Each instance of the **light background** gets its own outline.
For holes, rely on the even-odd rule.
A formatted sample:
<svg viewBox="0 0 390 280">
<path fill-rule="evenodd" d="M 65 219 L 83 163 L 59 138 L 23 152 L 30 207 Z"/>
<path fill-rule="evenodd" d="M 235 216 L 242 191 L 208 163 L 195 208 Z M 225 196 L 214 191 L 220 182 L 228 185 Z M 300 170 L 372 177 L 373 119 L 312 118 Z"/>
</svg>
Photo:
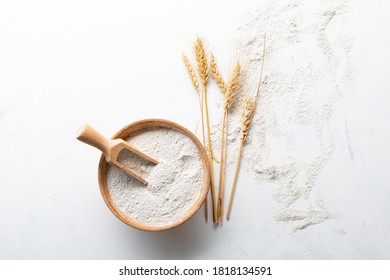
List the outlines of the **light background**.
<svg viewBox="0 0 390 280">
<path fill-rule="evenodd" d="M 239 16 L 259 5 L 262 1 L 0 1 L 0 259 L 224 259 L 289 259 L 390 258 L 390 196 L 388 159 L 390 154 L 389 111 L 389 46 L 390 40 L 388 6 L 385 1 L 370 2 L 352 1 L 348 20 L 353 29 L 354 46 L 352 52 L 355 74 L 354 89 L 343 97 L 343 114 L 349 125 L 349 141 L 355 160 L 351 163 L 344 135 L 339 136 L 341 146 L 321 174 L 321 185 L 328 188 L 327 199 L 333 203 L 336 218 L 294 233 L 273 220 L 272 201 L 256 185 L 253 179 L 241 174 L 239 185 L 244 187 L 237 193 L 233 220 L 218 228 L 204 223 L 202 211 L 184 225 L 174 230 L 158 233 L 145 233 L 130 228 L 114 217 L 105 205 L 98 189 L 97 178 L 98 151 L 75 140 L 75 132 L 82 122 L 91 123 L 105 135 L 111 135 L 128 123 L 145 118 L 155 117 L 171 119 L 194 131 L 198 120 L 197 100 L 182 65 L 181 52 L 190 49 L 189 42 L 200 33 L 220 57 L 231 57 L 233 50 L 232 39 Z M 215 87 L 209 94 L 219 94 Z"/>
</svg>

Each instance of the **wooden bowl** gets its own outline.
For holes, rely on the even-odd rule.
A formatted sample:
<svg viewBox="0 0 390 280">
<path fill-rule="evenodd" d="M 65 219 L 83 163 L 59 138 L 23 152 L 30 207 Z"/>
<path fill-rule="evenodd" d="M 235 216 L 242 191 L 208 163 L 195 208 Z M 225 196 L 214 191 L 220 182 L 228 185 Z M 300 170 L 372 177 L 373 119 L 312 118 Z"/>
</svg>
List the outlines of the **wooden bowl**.
<svg viewBox="0 0 390 280">
<path fill-rule="evenodd" d="M 207 154 L 204 147 L 194 134 L 182 126 L 170 121 L 161 119 L 147 119 L 135 122 L 126 126 L 117 132 L 112 138 L 113 139 L 119 138 L 126 139 L 135 134 L 140 132 L 145 129 L 154 128 L 161 128 L 172 129 L 182 133 L 191 139 L 196 146 L 200 154 L 203 168 L 203 179 L 200 188 L 200 195 L 191 207 L 183 216 L 176 220 L 171 224 L 160 226 L 156 226 L 144 224 L 124 214 L 113 202 L 107 186 L 106 173 L 108 163 L 107 162 L 103 154 L 100 159 L 98 170 L 98 178 L 101 194 L 106 204 L 113 214 L 123 222 L 134 228 L 146 231 L 161 231 L 174 228 L 182 224 L 192 217 L 199 209 L 203 203 L 208 192 L 210 184 L 210 169 Z"/>
</svg>

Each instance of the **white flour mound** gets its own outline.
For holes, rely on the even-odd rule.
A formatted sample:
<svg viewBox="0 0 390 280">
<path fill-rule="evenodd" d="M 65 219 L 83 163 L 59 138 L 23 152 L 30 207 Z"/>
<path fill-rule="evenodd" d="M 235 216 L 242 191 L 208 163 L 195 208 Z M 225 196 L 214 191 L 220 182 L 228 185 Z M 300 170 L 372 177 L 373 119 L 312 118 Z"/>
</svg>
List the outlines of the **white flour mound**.
<svg viewBox="0 0 390 280">
<path fill-rule="evenodd" d="M 244 16 L 238 28 L 235 42 L 243 67 L 240 97 L 246 94 L 253 95 L 258 82 L 262 53 L 264 32 L 267 36 L 267 43 L 264 74 L 264 79 L 255 114 L 244 149 L 242 163 L 243 167 L 257 178 L 259 186 L 270 185 L 274 191 L 273 196 L 281 207 L 275 216 L 276 220 L 290 224 L 293 231 L 325 221 L 332 216 L 324 203 L 314 189 L 317 179 L 331 157 L 334 150 L 335 144 L 331 129 L 331 119 L 339 103 L 343 88 L 348 86 L 353 77 L 349 53 L 353 42 L 347 35 L 345 20 L 349 1 L 320 1 L 316 0 L 276 1 L 262 1 L 258 9 Z M 231 167 L 236 156 L 239 139 L 238 106 L 236 105 L 229 121 L 229 163 Z M 236 104 L 241 104 L 240 98 Z"/>
<path fill-rule="evenodd" d="M 159 161 L 159 165 L 154 165 L 125 150 L 120 153 L 119 158 L 126 166 L 142 175 L 148 182 L 147 186 L 132 178 L 121 170 L 109 164 L 106 174 L 108 187 L 113 203 L 124 213 L 135 220 L 148 225 L 161 226 L 171 224 L 189 210 L 199 196 L 203 178 L 202 163 L 199 151 L 191 139 L 179 132 L 169 129 L 156 128 L 146 130 L 126 140 L 145 153 Z"/>
</svg>

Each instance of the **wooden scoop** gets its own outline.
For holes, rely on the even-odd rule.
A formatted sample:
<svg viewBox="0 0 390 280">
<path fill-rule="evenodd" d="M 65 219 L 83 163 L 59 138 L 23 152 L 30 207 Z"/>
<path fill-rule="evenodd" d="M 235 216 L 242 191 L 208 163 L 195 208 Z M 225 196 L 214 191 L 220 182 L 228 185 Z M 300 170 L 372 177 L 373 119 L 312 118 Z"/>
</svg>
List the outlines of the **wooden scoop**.
<svg viewBox="0 0 390 280">
<path fill-rule="evenodd" d="M 158 164 L 158 161 L 150 157 L 137 149 L 125 141 L 121 139 L 110 139 L 106 138 L 88 124 L 83 124 L 79 129 L 76 136 L 77 139 L 85 143 L 95 147 L 101 151 L 105 156 L 107 162 L 123 170 L 129 175 L 133 177 L 141 182 L 147 186 L 148 182 L 140 176 L 131 170 L 127 168 L 124 164 L 118 161 L 118 155 L 124 148 L 144 159 L 154 164 Z"/>
</svg>

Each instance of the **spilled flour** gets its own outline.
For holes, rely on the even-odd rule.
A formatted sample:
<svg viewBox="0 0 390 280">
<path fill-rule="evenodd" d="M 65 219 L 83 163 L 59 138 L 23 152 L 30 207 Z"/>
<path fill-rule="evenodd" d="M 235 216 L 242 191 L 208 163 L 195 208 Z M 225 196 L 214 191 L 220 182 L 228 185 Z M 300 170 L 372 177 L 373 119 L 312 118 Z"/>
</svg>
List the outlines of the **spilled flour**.
<svg viewBox="0 0 390 280">
<path fill-rule="evenodd" d="M 247 142 L 244 147 L 242 166 L 246 171 L 252 173 L 259 183 L 259 187 L 270 186 L 274 199 L 279 203 L 280 208 L 275 215 L 276 220 L 290 225 L 293 231 L 322 222 L 332 217 L 331 212 L 315 188 L 320 174 L 332 156 L 335 146 L 331 125 L 332 116 L 337 109 L 343 91 L 353 79 L 353 75 L 349 53 L 352 46 L 352 40 L 348 37 L 345 24 L 349 1 L 297 1 L 263 1 L 258 9 L 243 16 L 236 33 L 235 47 L 239 52 L 243 67 L 240 95 L 253 94 L 258 83 L 258 74 L 262 55 L 263 35 L 267 33 L 267 46 L 265 62 L 264 81 Z M 237 104 L 229 123 L 229 164 L 233 167 L 239 140 L 239 112 Z M 217 130 L 216 137 L 221 133 Z M 215 142 L 217 148 L 219 140 Z"/>
<path fill-rule="evenodd" d="M 137 170 L 148 182 L 147 186 L 132 178 L 116 167 L 108 165 L 106 175 L 108 188 L 113 202 L 123 213 L 140 222 L 148 225 L 161 226 L 171 224 L 189 210 L 199 196 L 203 178 L 202 163 L 199 151 L 191 139 L 179 132 L 169 129 L 156 128 L 145 130 L 140 133 L 130 137 L 127 141 L 147 154 L 159 161 L 159 165 L 154 165 L 125 150 L 121 152 L 118 159 L 131 169 Z"/>
</svg>

